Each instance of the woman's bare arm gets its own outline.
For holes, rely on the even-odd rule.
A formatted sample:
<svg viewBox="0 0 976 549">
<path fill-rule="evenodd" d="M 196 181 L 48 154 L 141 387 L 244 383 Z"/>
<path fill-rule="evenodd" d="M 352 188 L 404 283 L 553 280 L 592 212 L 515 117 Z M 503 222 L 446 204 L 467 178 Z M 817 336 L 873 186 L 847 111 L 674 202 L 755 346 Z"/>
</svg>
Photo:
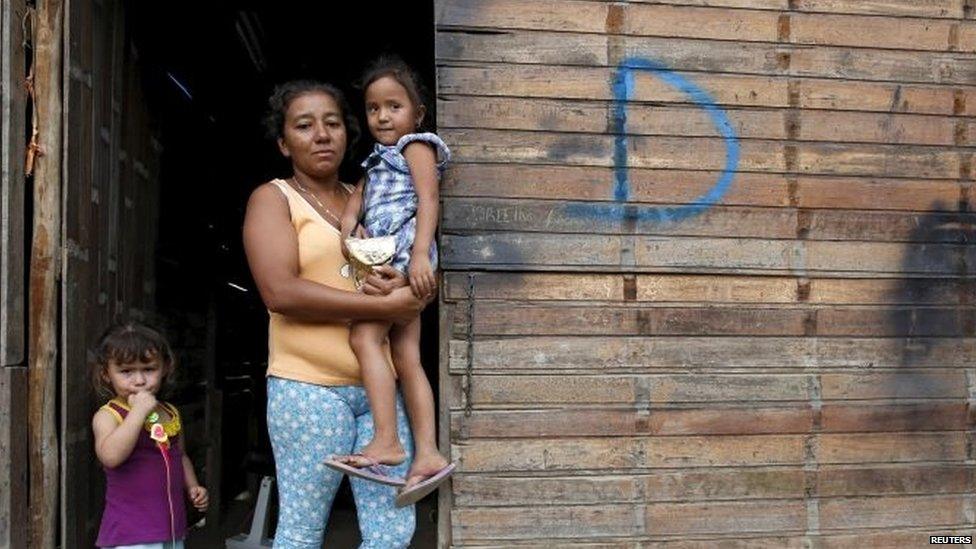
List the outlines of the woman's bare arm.
<svg viewBox="0 0 976 549">
<path fill-rule="evenodd" d="M 409 288 L 397 288 L 385 296 L 372 296 L 325 286 L 299 277 L 298 240 L 291 223 L 287 200 L 273 184 L 265 184 L 254 191 L 249 201 L 244 223 L 244 246 L 251 272 L 265 305 L 271 311 L 293 317 L 322 321 L 336 321 L 370 319 L 405 320 L 414 317 L 423 309 L 425 302 L 415 298 Z"/>
<path fill-rule="evenodd" d="M 364 183 L 364 179 L 360 179 L 349 196 L 340 221 L 342 239 L 344 240 L 353 234 L 358 223 L 362 209 Z"/>
</svg>

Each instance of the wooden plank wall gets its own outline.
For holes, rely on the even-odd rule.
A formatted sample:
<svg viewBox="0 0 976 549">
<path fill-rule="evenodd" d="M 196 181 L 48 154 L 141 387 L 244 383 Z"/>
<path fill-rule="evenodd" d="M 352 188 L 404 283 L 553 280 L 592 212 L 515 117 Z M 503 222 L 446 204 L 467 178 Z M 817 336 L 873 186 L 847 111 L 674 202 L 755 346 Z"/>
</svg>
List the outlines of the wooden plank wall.
<svg viewBox="0 0 976 549">
<path fill-rule="evenodd" d="M 104 477 L 94 457 L 89 418 L 97 406 L 88 377 L 87 352 L 107 325 L 120 318 L 135 318 L 155 322 L 154 273 L 159 194 L 158 176 L 160 148 L 152 133 L 153 128 L 142 91 L 137 54 L 126 37 L 122 2 L 113 0 L 69 3 L 66 88 L 66 142 L 65 247 L 63 287 L 62 437 L 62 547 L 92 547 L 101 516 Z"/>
<path fill-rule="evenodd" d="M 0 10 L 0 109 L 0 202 L 0 304 L 0 366 L 24 364 L 24 276 L 25 270 L 24 223 L 24 166 L 27 125 L 27 99 L 25 57 L 29 56 L 24 43 L 24 26 L 27 7 L 23 0 L 4 2 Z"/>
<path fill-rule="evenodd" d="M 27 379 L 25 363 L 24 305 L 25 301 L 24 279 L 25 267 L 24 163 L 26 140 L 27 91 L 24 85 L 25 75 L 24 19 L 27 12 L 25 0 L 13 0 L 0 3 L 0 549 L 27 547 L 27 506 L 23 503 L 28 500 L 27 469 Z"/>
<path fill-rule="evenodd" d="M 449 406 L 449 441 L 462 469 L 442 502 L 451 513 L 442 545 L 636 547 L 670 539 L 682 547 L 765 545 L 791 547 L 920 546 L 942 531 L 972 534 L 976 525 L 974 425 L 976 334 L 973 187 L 976 122 L 976 10 L 970 0 L 689 0 L 617 2 L 574 0 L 439 0 L 436 7 L 439 131 L 456 156 L 443 188 L 442 263 L 444 271 L 442 398 Z M 716 201 L 703 199 L 729 163 L 731 147 L 715 128 L 713 110 L 727 115 L 740 155 L 729 190 Z M 638 66 L 638 59 L 657 64 L 668 71 L 634 70 L 631 100 L 618 109 L 619 65 Z M 691 82 L 710 97 L 684 92 L 679 82 Z M 628 207 L 614 203 L 623 188 Z M 617 135 L 624 117 L 627 137 Z"/>
</svg>

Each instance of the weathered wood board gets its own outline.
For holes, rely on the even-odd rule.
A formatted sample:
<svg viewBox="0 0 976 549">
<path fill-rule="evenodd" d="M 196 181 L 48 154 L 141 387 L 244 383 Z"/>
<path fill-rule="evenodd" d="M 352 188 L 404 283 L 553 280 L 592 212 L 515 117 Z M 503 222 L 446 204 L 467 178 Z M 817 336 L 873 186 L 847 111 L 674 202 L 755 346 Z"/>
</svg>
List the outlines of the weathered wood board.
<svg viewBox="0 0 976 549">
<path fill-rule="evenodd" d="M 24 279 L 26 268 L 25 249 L 25 164 L 28 102 L 27 91 L 23 84 L 25 78 L 24 19 L 27 14 L 26 1 L 12 0 L 0 6 L 0 367 L 24 364 L 25 358 L 25 292 Z"/>
<path fill-rule="evenodd" d="M 23 84 L 25 76 L 24 19 L 27 14 L 27 3 L 23 0 L 12 0 L 0 3 L 0 547 L 18 549 L 27 547 L 29 486 L 27 481 L 28 441 L 28 423 L 25 308 L 26 301 L 25 278 L 26 267 L 25 224 L 25 180 L 24 176 L 28 106 L 27 91 Z"/>
<path fill-rule="evenodd" d="M 838 547 L 926 545 L 931 532 L 973 532 L 975 524 L 973 440 L 976 433 L 976 298 L 973 189 L 976 139 L 976 7 L 969 0 L 667 0 L 616 2 L 589 0 L 440 0 L 436 3 L 438 128 L 455 155 L 443 185 L 441 248 L 443 269 L 441 421 L 461 470 L 442 504 L 441 546 L 502 547 L 712 547 Z"/>
</svg>

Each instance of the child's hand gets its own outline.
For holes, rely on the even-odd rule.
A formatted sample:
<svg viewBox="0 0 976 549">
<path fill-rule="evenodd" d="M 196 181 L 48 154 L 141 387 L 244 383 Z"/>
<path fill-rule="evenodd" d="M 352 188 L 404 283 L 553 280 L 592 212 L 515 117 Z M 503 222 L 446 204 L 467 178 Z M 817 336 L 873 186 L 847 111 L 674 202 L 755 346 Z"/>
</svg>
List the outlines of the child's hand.
<svg viewBox="0 0 976 549">
<path fill-rule="evenodd" d="M 145 416 L 149 414 L 157 405 L 157 400 L 153 394 L 147 391 L 140 391 L 140 392 L 127 396 L 128 403 L 133 412 Z"/>
<path fill-rule="evenodd" d="M 412 255 L 409 267 L 409 281 L 414 294 L 419 299 L 424 299 L 430 296 L 434 292 L 436 285 L 433 268 L 427 253 Z"/>
<path fill-rule="evenodd" d="M 206 488 L 198 485 L 188 488 L 188 496 L 193 506 L 199 511 L 203 512 L 207 510 L 209 502 L 208 492 Z"/>
</svg>

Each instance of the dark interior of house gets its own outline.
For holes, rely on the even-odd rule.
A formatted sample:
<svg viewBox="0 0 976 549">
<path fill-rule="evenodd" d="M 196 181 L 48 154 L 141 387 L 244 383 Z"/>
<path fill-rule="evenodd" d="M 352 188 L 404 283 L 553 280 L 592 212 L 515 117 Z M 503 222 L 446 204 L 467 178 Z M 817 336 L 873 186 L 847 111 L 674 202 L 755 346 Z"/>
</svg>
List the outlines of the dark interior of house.
<svg viewBox="0 0 976 549">
<path fill-rule="evenodd" d="M 329 2 L 294 4 L 250 2 L 126 2 L 127 31 L 135 46 L 149 108 L 161 146 L 159 237 L 156 258 L 157 312 L 181 359 L 181 384 L 175 401 L 192 405 L 202 399 L 209 379 L 223 393 L 221 483 L 210 491 L 220 490 L 222 534 L 246 531 L 256 486 L 261 476 L 274 470 L 264 417 L 268 317 L 247 268 L 241 240 L 241 228 L 248 196 L 255 187 L 269 179 L 289 176 L 289 167 L 265 133 L 263 119 L 274 85 L 293 79 L 316 79 L 336 84 L 347 94 L 353 109 L 362 118 L 361 94 L 352 86 L 369 60 L 383 53 L 396 53 L 422 75 L 429 90 L 434 88 L 433 3 L 410 3 L 410 9 L 381 2 Z M 424 312 L 423 362 L 436 392 L 437 384 L 437 315 L 435 303 Z M 357 536 L 349 484 L 344 483 L 335 505 L 326 546 L 344 529 Z M 355 182 L 361 174 L 358 166 L 373 144 L 365 131 L 362 140 L 350 150 L 341 173 L 344 180 Z M 418 511 L 417 547 L 429 546 L 422 540 L 436 536 L 431 497 Z M 210 547 L 214 540 L 195 541 L 192 533 L 187 546 Z"/>
</svg>

